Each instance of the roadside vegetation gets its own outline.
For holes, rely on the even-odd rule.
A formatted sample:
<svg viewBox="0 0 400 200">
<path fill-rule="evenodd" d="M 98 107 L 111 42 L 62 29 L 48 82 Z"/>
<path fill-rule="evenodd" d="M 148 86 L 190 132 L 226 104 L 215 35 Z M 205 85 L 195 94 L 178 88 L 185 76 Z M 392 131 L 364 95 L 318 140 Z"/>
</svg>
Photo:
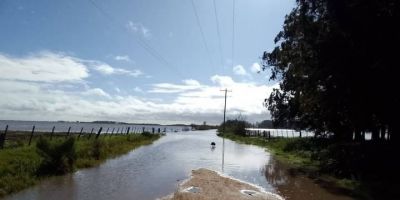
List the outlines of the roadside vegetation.
<svg viewBox="0 0 400 200">
<path fill-rule="evenodd" d="M 383 198 L 390 199 L 398 194 L 396 189 L 397 185 L 392 183 L 396 181 L 396 170 L 395 165 L 390 166 L 390 161 L 389 157 L 394 156 L 394 152 L 395 148 L 387 143 L 377 143 L 373 141 L 355 142 L 339 142 L 333 138 L 319 137 L 321 136 L 302 138 L 289 138 L 277 137 L 269 139 L 256 136 L 246 136 L 245 130 L 242 125 L 248 122 L 237 120 L 233 120 L 226 123 L 226 131 L 224 135 L 221 128 L 218 135 L 241 143 L 255 145 L 266 148 L 279 160 L 289 165 L 291 169 L 304 174 L 315 180 L 315 182 L 334 189 L 339 190 L 343 193 L 358 199 L 379 199 Z M 224 127 L 222 123 L 220 127 Z"/>
<path fill-rule="evenodd" d="M 108 159 L 128 152 L 140 146 L 150 144 L 162 136 L 148 133 L 143 134 L 117 135 L 101 137 L 95 139 L 70 137 L 66 139 L 61 137 L 51 140 L 47 137 L 41 137 L 33 141 L 31 145 L 22 145 L 17 147 L 7 148 L 0 150 L 0 197 L 16 192 L 33 185 L 42 179 L 50 176 L 66 174 L 81 168 L 86 168 L 96 166 Z"/>
<path fill-rule="evenodd" d="M 194 130 L 205 130 L 216 129 L 219 127 L 216 125 L 209 125 L 205 123 L 207 122 L 203 122 L 203 124 L 192 124 L 190 125 L 193 131 Z"/>
<path fill-rule="evenodd" d="M 263 70 L 268 70 L 272 81 L 279 82 L 279 88 L 275 88 L 265 100 L 265 105 L 270 112 L 273 127 L 290 127 L 315 132 L 315 138 L 307 139 L 274 139 L 264 143 L 268 148 L 295 160 L 299 158 L 315 167 L 319 173 L 328 174 L 341 179 L 359 183 L 357 188 L 367 192 L 372 199 L 398 199 L 400 195 L 399 187 L 400 171 L 400 164 L 397 160 L 397 153 L 400 147 L 400 124 L 397 116 L 400 112 L 400 96 L 392 95 L 394 91 L 398 91 L 398 80 L 397 75 L 398 57 L 393 49 L 400 45 L 400 31 L 394 25 L 400 12 L 400 2 L 393 0 L 373 0 L 369 1 L 349 0 L 297 0 L 296 5 L 286 16 L 282 29 L 274 39 L 275 47 L 269 51 L 263 52 L 262 59 Z M 236 135 L 233 138 L 250 142 L 260 142 Z"/>
</svg>

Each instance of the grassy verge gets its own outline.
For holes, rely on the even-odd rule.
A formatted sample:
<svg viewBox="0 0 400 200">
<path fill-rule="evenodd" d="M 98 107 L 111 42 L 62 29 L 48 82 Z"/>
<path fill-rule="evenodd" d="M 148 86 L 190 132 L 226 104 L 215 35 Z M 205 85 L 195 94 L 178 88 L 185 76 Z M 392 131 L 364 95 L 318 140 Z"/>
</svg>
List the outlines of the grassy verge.
<svg viewBox="0 0 400 200">
<path fill-rule="evenodd" d="M 336 188 L 353 197 L 361 199 L 372 199 L 372 198 L 367 189 L 359 180 L 346 178 L 334 172 L 330 171 L 328 164 L 333 160 L 330 156 L 329 150 L 332 145 L 326 140 L 319 140 L 308 138 L 276 138 L 269 140 L 259 137 L 252 137 L 236 135 L 231 133 L 227 133 L 225 134 L 217 134 L 221 137 L 224 137 L 240 143 L 255 145 L 266 148 L 279 160 L 289 165 L 291 169 L 296 170 L 312 178 L 317 182 L 326 186 Z"/>
<path fill-rule="evenodd" d="M 29 146 L 25 145 L 13 148 L 7 148 L 0 151 L 0 197 L 16 192 L 33 185 L 42 179 L 46 177 L 70 172 L 80 168 L 84 168 L 96 166 L 108 159 L 128 152 L 140 146 L 150 144 L 159 138 L 159 135 L 154 135 L 146 134 L 144 135 L 117 135 L 110 137 L 101 137 L 97 139 L 93 138 L 89 139 L 85 138 L 76 139 L 72 138 L 68 140 L 64 138 L 57 138 L 50 141 L 48 139 L 36 140 Z"/>
</svg>

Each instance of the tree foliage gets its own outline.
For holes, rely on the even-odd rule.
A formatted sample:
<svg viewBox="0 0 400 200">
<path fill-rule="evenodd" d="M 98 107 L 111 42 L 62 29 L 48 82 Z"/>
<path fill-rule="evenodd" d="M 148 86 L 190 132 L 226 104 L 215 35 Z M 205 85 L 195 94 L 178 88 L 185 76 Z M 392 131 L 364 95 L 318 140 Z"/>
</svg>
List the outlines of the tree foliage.
<svg viewBox="0 0 400 200">
<path fill-rule="evenodd" d="M 320 133 L 333 133 L 336 138 L 343 140 L 351 139 L 354 133 L 359 136 L 363 131 L 371 131 L 376 139 L 385 138 L 384 134 L 388 132 L 391 140 L 397 140 L 399 127 L 395 117 L 399 112 L 400 99 L 397 94 L 397 49 L 400 45 L 399 39 L 400 33 L 397 27 L 400 7 L 400 2 L 396 0 L 297 0 L 297 5 L 286 17 L 282 31 L 275 38 L 276 47 L 270 52 L 263 52 L 263 69 L 270 68 L 272 73 L 270 79 L 280 81 L 280 88 L 274 90 L 266 101 L 267 106 L 275 123 L 294 123 L 303 128 L 308 128 Z"/>
<path fill-rule="evenodd" d="M 218 132 L 221 133 L 233 133 L 233 134 L 245 136 L 246 134 L 246 127 L 250 127 L 252 125 L 244 119 L 246 118 L 241 115 L 240 115 L 235 119 L 228 119 L 225 123 L 223 122 L 218 128 Z"/>
</svg>

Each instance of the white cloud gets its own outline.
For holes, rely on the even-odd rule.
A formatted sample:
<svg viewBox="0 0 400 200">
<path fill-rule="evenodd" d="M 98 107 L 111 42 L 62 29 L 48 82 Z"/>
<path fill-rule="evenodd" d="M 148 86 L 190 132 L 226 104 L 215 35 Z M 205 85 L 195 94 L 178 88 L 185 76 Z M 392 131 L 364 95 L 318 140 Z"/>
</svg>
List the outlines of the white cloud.
<svg viewBox="0 0 400 200">
<path fill-rule="evenodd" d="M 212 82 L 213 82 L 221 86 L 222 87 L 227 87 L 231 86 L 235 83 L 231 77 L 227 76 L 226 76 L 215 75 L 211 77 Z"/>
<path fill-rule="evenodd" d="M 237 65 L 233 67 L 233 71 L 235 74 L 244 76 L 248 75 L 246 71 L 242 65 Z"/>
<path fill-rule="evenodd" d="M 143 92 L 143 90 L 139 87 L 135 87 L 134 90 L 136 92 Z"/>
<path fill-rule="evenodd" d="M 89 89 L 86 91 L 82 93 L 82 94 L 90 96 L 99 96 L 106 97 L 110 98 L 110 95 L 103 90 L 99 88 L 92 88 L 94 89 Z"/>
<path fill-rule="evenodd" d="M 184 83 L 187 85 L 195 86 L 199 86 L 200 84 L 197 80 L 189 79 L 185 80 L 183 80 L 183 84 Z"/>
<path fill-rule="evenodd" d="M 261 67 L 259 63 L 253 63 L 251 67 L 250 66 L 250 71 L 254 73 L 259 73 L 261 71 Z"/>
<path fill-rule="evenodd" d="M 110 75 L 114 74 L 119 75 L 129 75 L 135 77 L 137 77 L 143 74 L 144 73 L 137 69 L 133 70 L 128 70 L 120 68 L 115 68 L 110 66 L 110 65 L 104 63 L 100 63 L 95 66 L 94 65 L 94 69 L 101 73 L 105 75 Z"/>
<path fill-rule="evenodd" d="M 224 105 L 223 94 L 220 90 L 226 88 L 232 90 L 227 101 L 228 118 L 235 117 L 239 112 L 247 116 L 249 120 L 260 120 L 268 118 L 269 114 L 262 104 L 265 99 L 276 85 L 269 86 L 248 82 L 238 82 L 228 76 L 215 75 L 210 78 L 210 84 L 205 84 L 193 79 L 183 80 L 180 84 L 166 82 L 153 84 L 148 93 L 143 93 L 141 88 L 135 86 L 133 94 L 128 95 L 122 92 L 117 95 L 109 94 L 99 87 L 89 87 L 93 84 L 84 84 L 89 76 L 89 70 L 96 70 L 104 74 L 120 74 L 135 75 L 134 71 L 111 67 L 110 65 L 96 61 L 90 61 L 55 53 L 44 52 L 24 57 L 13 57 L 0 54 L 0 93 L 2 97 L 0 101 L 0 119 L 31 120 L 69 120 L 73 121 L 110 120 L 133 122 L 170 123 L 200 123 L 204 121 L 211 123 L 220 123 L 222 119 L 223 103 Z M 156 95 L 157 100 L 150 97 L 139 96 L 139 94 Z"/>
<path fill-rule="evenodd" d="M 33 54 L 29 56 L 21 57 L 13 57 L 2 54 L 0 54 L 0 79 L 11 80 L 45 82 L 74 82 L 83 80 L 89 76 L 88 69 L 84 62 L 84 61 L 67 55 L 48 52 L 42 52 L 37 54 Z"/>
<path fill-rule="evenodd" d="M 147 38 L 151 37 L 151 34 L 149 29 L 142 24 L 140 23 L 135 23 L 131 21 L 128 21 L 128 23 L 126 25 L 127 28 L 135 33 L 139 33 L 143 35 L 143 37 Z"/>
<path fill-rule="evenodd" d="M 194 119 L 189 115 L 196 115 L 201 116 L 209 120 L 214 119 L 218 121 L 221 115 L 224 101 L 223 100 L 223 92 L 220 90 L 226 88 L 233 91 L 229 94 L 227 106 L 228 110 L 228 116 L 234 117 L 241 113 L 244 115 L 248 116 L 249 120 L 260 120 L 268 118 L 269 114 L 263 104 L 265 98 L 271 93 L 273 88 L 278 88 L 277 84 L 270 86 L 246 82 L 235 82 L 232 78 L 228 76 L 215 75 L 211 77 L 213 85 L 199 85 L 194 89 L 188 90 L 187 81 L 182 84 L 177 84 L 165 83 L 153 85 L 152 92 L 163 93 L 167 93 L 168 91 L 176 94 L 176 98 L 164 108 L 170 111 L 179 114 L 183 114 L 190 119 Z M 160 92 L 160 85 L 164 87 Z"/>
<path fill-rule="evenodd" d="M 199 89 L 203 87 L 198 81 L 190 79 L 182 81 L 185 84 L 179 84 L 163 83 L 153 84 L 153 88 L 148 92 L 150 93 L 179 93 L 188 91 L 193 90 Z"/>
<path fill-rule="evenodd" d="M 119 56 L 115 56 L 114 59 L 118 61 L 123 61 L 130 62 L 131 60 L 129 56 L 125 55 L 117 55 Z"/>
</svg>

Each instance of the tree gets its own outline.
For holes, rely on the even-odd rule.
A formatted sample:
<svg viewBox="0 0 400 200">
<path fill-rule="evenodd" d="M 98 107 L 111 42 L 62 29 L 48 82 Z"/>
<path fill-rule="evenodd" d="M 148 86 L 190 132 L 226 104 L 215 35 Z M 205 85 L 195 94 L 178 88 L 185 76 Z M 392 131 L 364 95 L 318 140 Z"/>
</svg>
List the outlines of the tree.
<svg viewBox="0 0 400 200">
<path fill-rule="evenodd" d="M 280 80 L 280 88 L 274 90 L 266 101 L 267 106 L 271 113 L 274 124 L 296 123 L 299 127 L 312 129 L 318 133 L 333 133 L 335 138 L 339 140 L 350 140 L 354 132 L 359 135 L 364 131 L 371 131 L 379 140 L 388 130 L 392 140 L 398 140 L 399 126 L 394 117 L 399 113 L 400 99 L 393 94 L 397 91 L 396 70 L 397 62 L 395 50 L 400 46 L 399 38 L 400 34 L 396 27 L 400 4 L 397 0 L 297 0 L 297 6 L 286 17 L 283 29 L 275 39 L 276 46 L 272 52 L 263 52 L 263 69 L 271 68 L 272 74 L 270 80 Z"/>
</svg>

